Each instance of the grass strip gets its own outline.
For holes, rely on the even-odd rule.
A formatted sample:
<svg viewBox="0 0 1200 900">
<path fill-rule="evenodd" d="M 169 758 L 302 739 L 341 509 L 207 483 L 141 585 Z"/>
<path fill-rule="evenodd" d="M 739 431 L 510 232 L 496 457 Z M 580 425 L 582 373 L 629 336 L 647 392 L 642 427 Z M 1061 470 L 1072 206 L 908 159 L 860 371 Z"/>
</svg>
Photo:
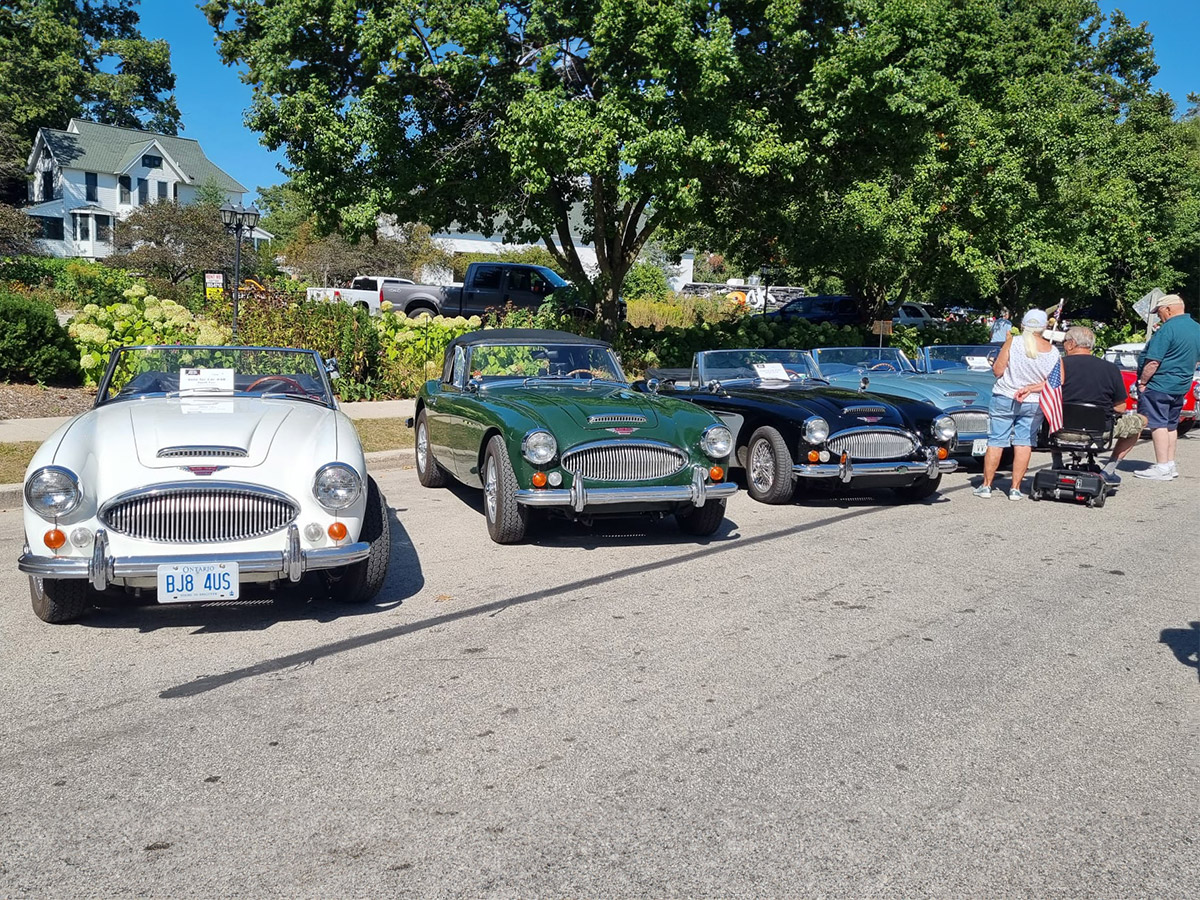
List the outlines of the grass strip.
<svg viewBox="0 0 1200 900">
<path fill-rule="evenodd" d="M 41 443 L 37 441 L 30 442 L 0 443 L 0 484 L 15 484 L 23 481 L 25 471 L 31 458 Z"/>
<path fill-rule="evenodd" d="M 397 417 L 393 418 L 361 419 L 352 419 L 357 430 L 365 452 L 412 448 L 414 439 L 412 430 L 406 426 L 404 418 Z"/>
</svg>

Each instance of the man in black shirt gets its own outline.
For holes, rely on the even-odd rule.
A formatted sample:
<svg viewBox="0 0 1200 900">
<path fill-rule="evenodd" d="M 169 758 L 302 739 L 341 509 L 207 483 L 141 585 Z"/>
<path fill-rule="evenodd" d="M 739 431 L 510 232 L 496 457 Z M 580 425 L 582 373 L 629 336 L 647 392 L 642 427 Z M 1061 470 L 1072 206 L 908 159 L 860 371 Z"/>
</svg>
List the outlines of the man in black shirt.
<svg viewBox="0 0 1200 900">
<path fill-rule="evenodd" d="M 1112 418 L 1125 413 L 1127 405 L 1127 391 L 1120 369 L 1114 364 L 1091 354 L 1095 344 L 1095 335 L 1091 329 L 1083 326 L 1074 326 L 1067 330 L 1064 340 L 1062 403 L 1090 403 L 1113 408 Z M 1145 419 L 1135 414 L 1122 415 L 1114 424 L 1114 434 L 1117 439 L 1109 459 L 1103 467 L 1103 477 L 1111 484 L 1119 484 L 1121 479 L 1116 473 L 1117 465 L 1137 442 L 1145 425 Z M 1055 466 L 1060 465 L 1060 455 L 1055 453 Z"/>
</svg>

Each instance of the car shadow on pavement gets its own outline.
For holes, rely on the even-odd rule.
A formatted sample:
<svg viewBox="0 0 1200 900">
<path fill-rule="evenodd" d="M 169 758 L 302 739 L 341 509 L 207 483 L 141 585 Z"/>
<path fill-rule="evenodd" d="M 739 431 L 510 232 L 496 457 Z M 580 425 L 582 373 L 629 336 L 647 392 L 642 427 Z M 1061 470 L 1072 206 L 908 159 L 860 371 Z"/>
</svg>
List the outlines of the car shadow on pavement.
<svg viewBox="0 0 1200 900">
<path fill-rule="evenodd" d="M 283 656 L 267 659 L 255 664 L 221 674 L 202 676 L 160 691 L 159 699 L 176 699 L 196 696 L 242 680 L 316 662 L 322 659 L 437 628 L 465 619 L 498 614 L 508 608 L 557 598 L 564 594 L 587 589 L 651 571 L 686 565 L 700 558 L 754 546 L 811 532 L 843 522 L 879 513 L 891 507 L 871 505 L 826 516 L 750 537 L 720 541 L 714 546 L 702 546 L 666 559 L 633 565 L 592 576 L 556 584 L 513 596 L 349 637 Z M 945 492 L 965 491 L 970 485 L 958 485 Z"/>
<path fill-rule="evenodd" d="M 1160 633 L 1159 642 L 1166 645 L 1178 661 L 1184 665 L 1197 670 L 1197 676 L 1200 681 L 1200 621 L 1192 621 L 1189 628 L 1170 628 L 1162 629 Z"/>
<path fill-rule="evenodd" d="M 96 629 L 133 628 L 145 633 L 166 629 L 192 628 L 194 634 L 263 631 L 280 622 L 307 620 L 325 622 L 357 616 L 371 615 L 393 609 L 423 589 L 424 579 L 415 547 L 393 508 L 389 508 L 390 524 L 390 554 L 388 571 L 383 587 L 373 601 L 365 604 L 347 604 L 328 599 L 318 573 L 310 574 L 296 585 L 286 585 L 272 591 L 268 586 L 244 585 L 237 601 L 201 604 L 161 605 L 116 592 L 105 595 L 90 614 L 79 623 Z"/>
</svg>

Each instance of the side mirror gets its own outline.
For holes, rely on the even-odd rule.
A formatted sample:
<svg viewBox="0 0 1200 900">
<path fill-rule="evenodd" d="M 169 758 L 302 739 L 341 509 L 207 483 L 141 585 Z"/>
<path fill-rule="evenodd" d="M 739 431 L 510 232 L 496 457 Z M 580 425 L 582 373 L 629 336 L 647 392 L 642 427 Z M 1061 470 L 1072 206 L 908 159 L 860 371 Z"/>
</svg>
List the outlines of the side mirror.
<svg viewBox="0 0 1200 900">
<path fill-rule="evenodd" d="M 478 392 L 481 382 L 475 378 L 468 379 L 466 386 L 466 391 L 472 393 Z"/>
<path fill-rule="evenodd" d="M 650 378 L 646 380 L 646 391 L 652 394 L 658 394 L 660 387 L 660 380 L 656 378 Z"/>
<path fill-rule="evenodd" d="M 865 392 L 869 385 L 869 378 L 866 376 L 862 376 L 859 387 L 860 392 Z"/>
<path fill-rule="evenodd" d="M 325 370 L 331 381 L 341 378 L 337 359 L 332 357 L 324 361 Z"/>
</svg>

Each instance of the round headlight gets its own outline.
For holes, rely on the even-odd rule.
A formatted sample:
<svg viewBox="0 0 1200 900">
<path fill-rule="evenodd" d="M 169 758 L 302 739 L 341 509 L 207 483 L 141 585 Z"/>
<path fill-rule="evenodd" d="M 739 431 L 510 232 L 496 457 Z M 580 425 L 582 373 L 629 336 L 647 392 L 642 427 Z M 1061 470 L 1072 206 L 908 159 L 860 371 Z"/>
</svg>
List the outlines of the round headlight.
<svg viewBox="0 0 1200 900">
<path fill-rule="evenodd" d="M 44 518 L 50 519 L 70 513 L 78 506 L 82 498 L 77 479 L 74 473 L 65 468 L 57 466 L 47 466 L 34 472 L 25 483 L 24 492 L 26 502 L 33 511 Z"/>
<path fill-rule="evenodd" d="M 557 453 L 557 442 L 553 435 L 543 430 L 534 430 L 527 434 L 522 443 L 522 453 L 527 460 L 536 465 L 544 465 L 552 461 Z"/>
<path fill-rule="evenodd" d="M 944 442 L 954 440 L 957 436 L 957 429 L 954 420 L 948 416 L 942 416 L 934 420 L 932 431 L 935 439 Z"/>
<path fill-rule="evenodd" d="M 326 509 L 335 511 L 349 508 L 358 498 L 361 491 L 361 481 L 356 471 L 345 463 L 330 463 L 318 470 L 313 485 L 313 493 L 319 504 Z"/>
<path fill-rule="evenodd" d="M 807 443 L 814 444 L 821 444 L 829 437 L 829 425 L 827 421 L 819 417 L 812 417 L 805 421 L 804 425 L 803 434 L 804 439 Z"/>
<path fill-rule="evenodd" d="M 719 424 L 714 424 L 706 427 L 701 440 L 701 446 L 703 450 L 710 458 L 717 459 L 728 457 L 732 449 L 732 435 L 728 428 Z"/>
</svg>

